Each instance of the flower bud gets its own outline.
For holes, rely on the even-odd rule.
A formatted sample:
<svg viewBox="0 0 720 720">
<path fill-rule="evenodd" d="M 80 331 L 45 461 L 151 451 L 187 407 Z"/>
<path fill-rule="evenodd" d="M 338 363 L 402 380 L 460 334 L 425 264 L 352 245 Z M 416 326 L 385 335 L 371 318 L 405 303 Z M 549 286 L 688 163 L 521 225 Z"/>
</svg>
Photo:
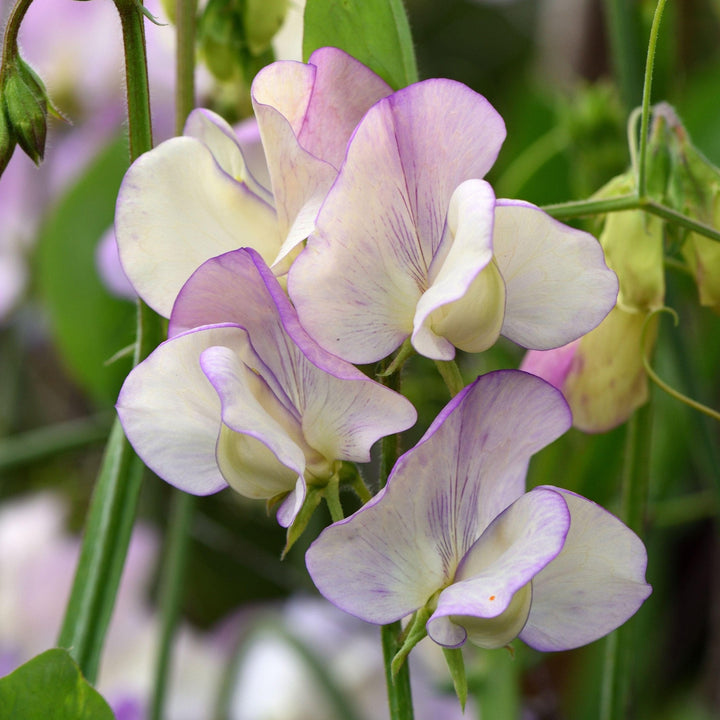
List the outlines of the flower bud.
<svg viewBox="0 0 720 720">
<path fill-rule="evenodd" d="M 272 38 L 278 31 L 282 25 L 288 8 L 288 0 L 246 0 L 244 11 L 244 25 L 246 32 L 246 40 L 249 51 L 253 55 L 260 55 L 270 48 Z"/>
<path fill-rule="evenodd" d="M 47 110 L 48 104 L 44 86 L 36 74 L 18 57 L 16 64 L 9 70 L 2 89 L 6 112 L 6 118 L 17 143 L 37 165 L 43 159 L 47 128 Z"/>
<path fill-rule="evenodd" d="M 242 17 L 238 3 L 234 0 L 209 0 L 201 17 L 198 36 L 201 53 L 210 71 L 218 80 L 225 81 L 232 80 L 242 69 L 242 56 L 245 49 L 245 43 Z"/>
<path fill-rule="evenodd" d="M 663 221 L 638 209 L 608 213 L 599 239 L 605 253 L 608 266 L 617 274 L 619 282 L 618 306 L 626 312 L 647 312 L 663 306 L 665 292 L 663 246 Z M 634 179 L 631 173 L 613 179 L 597 195 L 601 197 L 610 197 L 628 194 L 634 191 Z"/>
<path fill-rule="evenodd" d="M 16 141 L 10 125 L 6 116 L 4 104 L 0 96 L 0 177 L 12 157 L 16 145 Z"/>
</svg>

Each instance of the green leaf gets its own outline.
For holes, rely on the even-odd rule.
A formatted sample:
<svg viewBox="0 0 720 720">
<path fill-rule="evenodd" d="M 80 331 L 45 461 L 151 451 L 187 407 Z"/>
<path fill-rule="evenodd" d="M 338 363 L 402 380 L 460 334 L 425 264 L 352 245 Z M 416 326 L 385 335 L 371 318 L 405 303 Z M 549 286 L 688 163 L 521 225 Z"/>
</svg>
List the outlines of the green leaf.
<svg viewBox="0 0 720 720">
<path fill-rule="evenodd" d="M 135 308 L 132 303 L 116 299 L 109 294 L 98 275 L 95 262 L 96 247 L 103 233 L 112 226 L 117 192 L 128 163 L 127 138 L 119 138 L 100 153 L 80 178 L 59 201 L 41 229 L 37 257 L 39 290 L 48 310 L 53 335 L 63 360 L 72 376 L 99 404 L 106 405 L 114 402 L 121 384 L 131 365 L 129 358 L 107 365 L 108 360 L 134 339 Z"/>
<path fill-rule="evenodd" d="M 67 651 L 60 649 L 51 649 L 37 656 L 0 680 L 0 717 L 23 720 L 114 720 L 114 716 L 108 704 L 102 697 L 83 677 Z"/>
<path fill-rule="evenodd" d="M 463 655 L 461 648 L 442 648 L 453 683 L 454 688 L 462 709 L 464 711 L 467 699 L 468 689 Z"/>
<path fill-rule="evenodd" d="M 401 0 L 307 0 L 304 17 L 303 55 L 306 62 L 314 50 L 326 46 L 333 46 L 344 50 L 373 70 L 395 89 L 417 82 L 418 78 L 414 49 L 408 20 Z"/>
</svg>

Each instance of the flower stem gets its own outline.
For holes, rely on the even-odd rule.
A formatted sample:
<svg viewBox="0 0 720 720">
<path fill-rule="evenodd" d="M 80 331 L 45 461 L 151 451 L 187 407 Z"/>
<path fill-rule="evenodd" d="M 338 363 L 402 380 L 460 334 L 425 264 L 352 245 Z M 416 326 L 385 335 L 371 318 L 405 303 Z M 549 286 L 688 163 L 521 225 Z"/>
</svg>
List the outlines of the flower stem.
<svg viewBox="0 0 720 720">
<path fill-rule="evenodd" d="M 393 674 L 392 663 L 397 653 L 402 646 L 402 628 L 400 620 L 381 627 L 381 636 L 390 714 L 390 720 L 413 720 L 413 710 L 409 666 L 407 662 L 403 663 L 396 674 Z M 394 434 L 382 438 L 382 450 L 379 474 L 379 488 L 385 487 L 390 473 L 398 455 L 398 436 Z M 400 391 L 401 377 L 399 372 L 384 376 L 380 373 L 380 382 L 398 392 Z"/>
<path fill-rule="evenodd" d="M 408 662 L 404 662 L 394 676 L 392 670 L 392 662 L 402 645 L 400 638 L 402 631 L 401 623 L 398 621 L 381 627 L 381 635 L 389 702 L 390 720 L 413 720 L 414 715 L 413 710 Z"/>
<path fill-rule="evenodd" d="M 649 491 L 651 438 L 652 432 L 652 403 L 648 402 L 636 411 L 628 422 L 622 480 L 620 517 L 629 527 L 641 536 L 647 513 Z M 627 712 L 633 672 L 631 651 L 635 643 L 635 623 L 633 619 L 624 626 L 616 630 L 606 638 L 599 720 L 621 720 L 628 716 Z"/>
<path fill-rule="evenodd" d="M 177 37 L 176 60 L 175 128 L 178 135 L 182 133 L 187 116 L 195 106 L 195 51 L 196 17 L 197 0 L 176 0 L 176 25 Z"/>
<path fill-rule="evenodd" d="M 636 194 L 619 197 L 568 202 L 543 206 L 542 209 L 551 216 L 558 219 L 568 219 L 614 212 L 639 209 L 658 216 L 668 221 L 715 241 L 720 241 L 720 231 L 703 223 L 697 221 L 663 204 Z"/>
<path fill-rule="evenodd" d="M 338 522 L 345 518 L 340 500 L 339 491 L 339 479 L 337 475 L 335 477 L 331 478 L 326 487 L 324 495 L 331 517 L 333 523 Z"/>
<path fill-rule="evenodd" d="M 59 646 L 68 648 L 88 681 L 93 683 L 96 679 L 106 632 L 112 613 L 134 521 L 143 473 L 143 464 L 130 448 L 120 424 L 116 418 L 109 438 L 88 514 L 85 533 L 74 581 L 58 641 Z M 143 22 L 143 14 L 133 0 L 115 0 L 121 21 L 125 51 L 131 161 L 152 147 L 152 141 Z M 162 333 L 162 322 L 144 303 L 139 302 L 134 364 L 141 362 L 158 342 Z"/>
<path fill-rule="evenodd" d="M 114 0 L 121 22 L 124 43 L 130 151 L 131 161 L 152 148 L 152 132 L 144 25 L 144 16 L 139 6 L 139 0 Z"/>
<path fill-rule="evenodd" d="M 179 491 L 173 491 L 173 496 L 160 581 L 159 605 L 161 622 L 159 647 L 156 661 L 150 719 L 155 720 L 162 720 L 170 666 L 171 652 L 182 600 L 182 591 L 195 499 L 192 495 Z"/>
<path fill-rule="evenodd" d="M 112 419 L 109 413 L 101 413 L 94 416 L 67 421 L 0 439 L 0 471 L 34 462 L 46 457 L 106 440 Z"/>
<path fill-rule="evenodd" d="M 436 360 L 435 363 L 438 370 L 450 393 L 451 397 L 455 397 L 465 386 L 465 384 L 457 364 L 454 360 L 446 361 L 442 361 Z"/>
<path fill-rule="evenodd" d="M 605 0 L 604 4 L 613 63 L 613 68 L 624 104 L 628 108 L 634 108 L 640 99 L 641 87 L 641 68 L 638 47 L 634 41 L 637 9 L 636 5 L 625 0 Z"/>
<path fill-rule="evenodd" d="M 17 42 L 19 30 L 23 19 L 33 0 L 17 0 L 11 11 L 6 24 L 3 43 L 2 54 L 0 62 L 0 79 L 2 78 L 4 70 L 13 63 L 18 52 L 18 44 Z"/>
<path fill-rule="evenodd" d="M 647 181 L 647 154 L 651 93 L 655 57 L 659 28 L 666 0 L 659 0 L 654 15 L 649 39 L 644 81 L 643 89 L 642 110 L 640 130 L 640 140 L 637 189 L 640 197 L 646 197 Z"/>
</svg>

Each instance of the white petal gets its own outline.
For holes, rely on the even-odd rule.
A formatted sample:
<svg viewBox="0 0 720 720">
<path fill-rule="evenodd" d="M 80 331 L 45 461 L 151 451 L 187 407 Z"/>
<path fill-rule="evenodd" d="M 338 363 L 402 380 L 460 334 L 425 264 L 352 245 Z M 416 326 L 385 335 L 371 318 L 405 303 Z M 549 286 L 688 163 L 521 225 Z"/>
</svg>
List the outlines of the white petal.
<svg viewBox="0 0 720 720">
<path fill-rule="evenodd" d="M 200 367 L 200 355 L 208 347 L 215 345 L 237 346 L 246 342 L 245 332 L 234 326 L 215 326 L 180 335 L 162 344 L 129 374 L 119 394 L 117 410 L 126 435 L 140 457 L 161 478 L 181 489 L 194 494 L 204 495 L 216 492 L 227 485 L 216 463 L 216 447 L 221 425 L 221 408 L 218 396 Z"/>
<path fill-rule="evenodd" d="M 127 172 L 120 189 L 116 212 L 116 235 L 123 268 L 141 297 L 157 312 L 168 317 L 178 292 L 193 272 L 209 258 L 239 247 L 254 247 L 268 263 L 274 260 L 281 246 L 274 210 L 242 183 L 238 182 L 223 171 L 204 144 L 192 138 L 178 137 L 167 141 L 139 158 Z"/>
<path fill-rule="evenodd" d="M 563 495 L 571 514 L 571 527 L 562 552 L 533 580 L 533 602 L 527 624 L 519 637 L 534 648 L 544 651 L 572 649 L 591 642 L 609 633 L 632 616 L 650 594 L 651 588 L 645 581 L 647 554 L 642 541 L 618 519 L 598 505 L 569 491 L 552 488 Z"/>
<path fill-rule="evenodd" d="M 601 248 L 597 240 L 589 234 L 559 223 L 533 205 L 519 201 L 498 200 L 496 206 L 494 241 L 495 258 L 506 285 L 507 294 L 505 319 L 501 333 L 522 346 L 533 349 L 548 349 L 564 345 L 593 329 L 607 314 L 615 304 L 618 286 L 615 274 L 606 266 Z"/>
</svg>

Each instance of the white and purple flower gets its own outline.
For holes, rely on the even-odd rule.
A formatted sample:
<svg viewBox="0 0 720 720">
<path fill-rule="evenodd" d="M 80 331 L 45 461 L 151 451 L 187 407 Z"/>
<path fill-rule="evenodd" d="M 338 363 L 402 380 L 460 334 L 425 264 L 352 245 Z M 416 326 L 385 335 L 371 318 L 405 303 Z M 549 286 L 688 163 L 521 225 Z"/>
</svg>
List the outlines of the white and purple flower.
<svg viewBox="0 0 720 720">
<path fill-rule="evenodd" d="M 352 516 L 327 528 L 311 546 L 306 557 L 308 570 L 321 593 L 338 607 L 371 623 L 387 624 L 422 609 L 428 612 L 427 632 L 440 646 L 458 647 L 468 640 L 484 648 L 500 648 L 517 636 L 535 649 L 546 651 L 576 648 L 609 633 L 634 614 L 652 590 L 644 580 L 647 558 L 643 542 L 623 523 L 595 503 L 563 489 L 544 485 L 525 493 L 525 476 L 530 456 L 560 436 L 571 424 L 570 412 L 560 392 L 537 377 L 518 371 L 498 371 L 481 377 L 455 397 L 436 419 L 419 443 L 399 459 L 385 489 Z"/>
<path fill-rule="evenodd" d="M 411 85 L 377 102 L 362 119 L 350 142 L 344 163 L 321 209 L 306 247 L 294 263 L 289 274 L 288 289 L 305 328 L 324 348 L 352 362 L 370 363 L 388 356 L 409 337 L 416 351 L 435 360 L 452 360 L 456 349 L 478 353 L 490 347 L 501 334 L 525 347 L 543 349 L 564 345 L 595 327 L 615 304 L 618 280 L 606 266 L 600 246 L 592 236 L 559 223 L 534 206 L 523 201 L 496 199 L 491 186 L 482 179 L 493 165 L 505 137 L 504 121 L 486 99 L 452 79 L 433 79 Z"/>
<path fill-rule="evenodd" d="M 229 485 L 247 498 L 282 499 L 277 520 L 284 526 L 290 525 L 301 507 L 309 484 L 325 485 L 336 473 L 341 460 L 367 462 L 372 444 L 382 436 L 409 428 L 416 421 L 416 411 L 410 402 L 319 347 L 299 325 L 296 313 L 275 277 L 255 250 L 240 249 L 207 261 L 196 271 L 180 292 L 170 319 L 170 338 L 129 374 L 116 404 L 126 435 L 140 456 L 156 474 L 184 491 L 201 495 L 213 493 Z"/>
<path fill-rule="evenodd" d="M 116 233 L 123 267 L 139 295 L 160 314 L 168 317 L 181 286 L 204 261 L 240 247 L 254 247 L 279 276 L 286 272 L 300 242 L 312 231 L 316 214 L 341 165 L 348 140 L 360 118 L 373 103 L 391 92 L 391 88 L 368 68 L 337 48 L 321 48 L 311 55 L 308 64 L 291 61 L 276 62 L 259 72 L 252 85 L 253 103 L 267 162 L 271 189 L 262 186 L 249 169 L 235 132 L 222 118 L 208 110 L 196 110 L 190 114 L 182 137 L 172 138 L 137 159 L 126 175 L 119 192 L 116 216 Z"/>
</svg>

